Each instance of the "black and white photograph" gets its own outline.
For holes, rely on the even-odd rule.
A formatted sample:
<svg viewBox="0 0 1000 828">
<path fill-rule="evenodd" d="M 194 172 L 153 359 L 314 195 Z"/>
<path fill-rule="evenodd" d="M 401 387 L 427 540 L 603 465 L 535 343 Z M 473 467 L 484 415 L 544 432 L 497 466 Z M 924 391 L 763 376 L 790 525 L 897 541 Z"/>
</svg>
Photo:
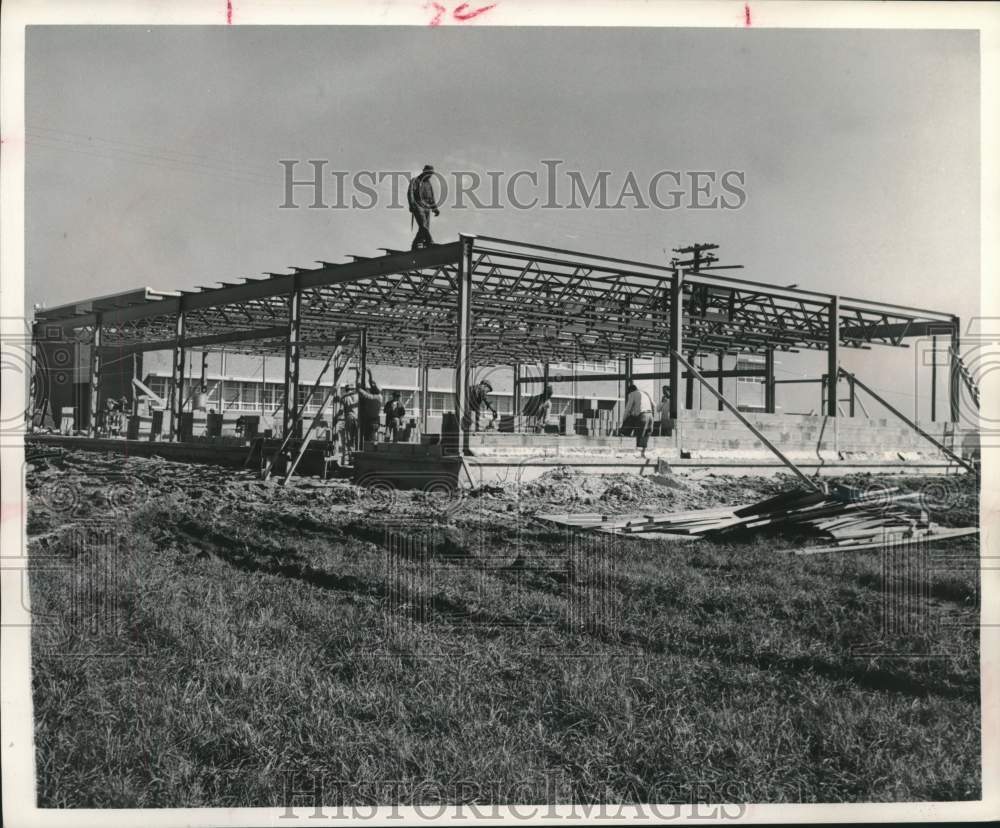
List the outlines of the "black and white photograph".
<svg viewBox="0 0 1000 828">
<path fill-rule="evenodd" d="M 3 13 L 2 182 L 2 748 L 5 825 L 227 825 L 629 822 L 945 821 L 997 819 L 997 430 L 1000 4 L 467 2 L 10 2 Z"/>
</svg>

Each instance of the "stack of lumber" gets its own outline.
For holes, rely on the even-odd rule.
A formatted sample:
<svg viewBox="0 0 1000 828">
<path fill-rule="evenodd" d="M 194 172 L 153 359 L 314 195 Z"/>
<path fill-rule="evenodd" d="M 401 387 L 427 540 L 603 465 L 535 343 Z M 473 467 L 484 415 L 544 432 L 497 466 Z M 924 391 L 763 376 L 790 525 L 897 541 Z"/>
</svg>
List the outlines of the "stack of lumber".
<svg viewBox="0 0 1000 828">
<path fill-rule="evenodd" d="M 790 534 L 815 536 L 835 542 L 831 547 L 809 548 L 809 552 L 862 548 L 879 545 L 891 539 L 910 540 L 934 540 L 976 533 L 976 528 L 946 529 L 932 523 L 916 503 L 919 493 L 900 493 L 896 487 L 864 491 L 837 485 L 830 493 L 797 489 L 748 505 L 671 513 L 635 514 L 610 517 L 597 514 L 538 514 L 537 519 L 569 527 L 621 534 L 664 533 L 718 538 L 764 529 L 786 531 Z"/>
</svg>

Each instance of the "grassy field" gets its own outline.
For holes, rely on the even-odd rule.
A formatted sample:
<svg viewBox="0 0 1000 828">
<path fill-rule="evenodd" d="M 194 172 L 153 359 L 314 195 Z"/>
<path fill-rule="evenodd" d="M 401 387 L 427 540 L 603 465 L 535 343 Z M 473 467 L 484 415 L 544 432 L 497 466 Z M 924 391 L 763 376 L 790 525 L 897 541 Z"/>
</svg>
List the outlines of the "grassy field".
<svg viewBox="0 0 1000 828">
<path fill-rule="evenodd" d="M 925 594 L 915 596 L 913 583 L 886 578 L 880 551 L 802 557 L 782 553 L 789 540 L 765 536 L 724 544 L 647 539 L 575 540 L 529 518 L 546 493 L 537 488 L 470 497 L 448 514 L 438 502 L 416 493 L 380 507 L 347 485 L 310 489 L 226 485 L 206 470 L 204 485 L 147 487 L 125 510 L 110 512 L 91 496 L 69 517 L 35 483 L 30 518 L 33 613 L 33 684 L 40 807 L 284 806 L 288 790 L 320 783 L 328 803 L 459 801 L 747 801 L 770 802 L 953 800 L 980 798 L 980 700 L 976 570 L 957 563 L 977 549 L 977 537 L 941 545 L 954 564 L 931 571 Z M 581 497 L 553 489 L 554 510 L 633 512 L 644 499 L 621 488 Z M 107 567 L 72 541 L 91 520 L 109 516 L 122 553 Z M 966 525 L 976 522 L 977 495 L 967 480 L 950 484 L 938 520 Z M 722 479 L 699 489 L 704 500 L 761 497 L 776 484 Z M 49 471 L 48 485 L 60 475 L 88 484 L 82 465 Z M 82 578 L 91 580 L 88 602 L 74 601 Z M 885 630 L 885 607 L 894 608 L 897 630 Z"/>
</svg>

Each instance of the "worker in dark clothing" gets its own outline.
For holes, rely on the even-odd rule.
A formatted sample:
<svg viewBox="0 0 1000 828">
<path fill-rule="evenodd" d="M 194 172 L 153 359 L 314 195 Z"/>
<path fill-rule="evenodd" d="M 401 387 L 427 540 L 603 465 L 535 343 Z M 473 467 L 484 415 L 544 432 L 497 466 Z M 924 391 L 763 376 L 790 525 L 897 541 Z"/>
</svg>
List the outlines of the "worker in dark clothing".
<svg viewBox="0 0 1000 828">
<path fill-rule="evenodd" d="M 532 422 L 531 424 L 534 429 L 540 431 L 544 426 L 550 413 L 552 405 L 551 399 L 553 394 L 553 387 L 550 385 L 546 385 L 541 393 L 529 397 L 522 409 L 523 416 L 531 418 Z"/>
<path fill-rule="evenodd" d="M 361 436 L 362 446 L 367 442 L 375 442 L 377 438 L 383 400 L 380 388 L 375 382 L 369 368 L 367 372 L 368 382 L 368 388 L 364 387 L 359 378 L 357 385 L 357 392 L 359 400 L 359 413 L 358 420 Z"/>
<path fill-rule="evenodd" d="M 418 229 L 411 246 L 413 250 L 430 246 L 434 244 L 429 229 L 431 212 L 436 216 L 440 215 L 431 179 L 434 173 L 433 165 L 425 165 L 421 174 L 411 180 L 407 191 L 408 203 L 412 218 L 416 222 Z"/>
<path fill-rule="evenodd" d="M 393 442 L 397 442 L 399 433 L 403 427 L 403 420 L 406 414 L 406 409 L 401 400 L 401 393 L 398 391 L 394 391 L 391 398 L 385 405 L 383 410 L 386 418 L 386 428 L 388 437 Z"/>
<path fill-rule="evenodd" d="M 475 431 L 479 430 L 480 411 L 485 406 L 493 415 L 493 419 L 498 416 L 497 411 L 488 400 L 487 395 L 492 392 L 492 385 L 486 380 L 482 380 L 478 384 L 468 387 L 466 412 L 463 416 L 463 427 L 467 432 L 475 422 Z"/>
<path fill-rule="evenodd" d="M 357 410 L 356 389 L 346 385 L 341 388 L 341 404 L 343 415 L 343 443 L 348 450 L 352 451 L 358 449 L 358 438 L 359 432 Z"/>
</svg>

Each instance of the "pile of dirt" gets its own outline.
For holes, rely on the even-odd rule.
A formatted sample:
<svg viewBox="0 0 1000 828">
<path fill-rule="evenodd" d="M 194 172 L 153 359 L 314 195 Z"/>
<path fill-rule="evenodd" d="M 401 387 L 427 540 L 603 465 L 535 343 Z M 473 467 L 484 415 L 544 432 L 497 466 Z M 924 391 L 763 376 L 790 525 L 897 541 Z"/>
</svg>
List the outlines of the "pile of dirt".
<svg viewBox="0 0 1000 828">
<path fill-rule="evenodd" d="M 563 508 L 569 511 L 598 511 L 612 513 L 643 507 L 677 511 L 748 502 L 779 491 L 787 484 L 783 480 L 755 477 L 711 476 L 702 480 L 687 479 L 666 475 L 641 476 L 632 474 L 593 475 L 568 467 L 559 467 L 532 481 L 490 488 L 489 496 L 501 501 L 517 501 L 521 510 Z"/>
</svg>

